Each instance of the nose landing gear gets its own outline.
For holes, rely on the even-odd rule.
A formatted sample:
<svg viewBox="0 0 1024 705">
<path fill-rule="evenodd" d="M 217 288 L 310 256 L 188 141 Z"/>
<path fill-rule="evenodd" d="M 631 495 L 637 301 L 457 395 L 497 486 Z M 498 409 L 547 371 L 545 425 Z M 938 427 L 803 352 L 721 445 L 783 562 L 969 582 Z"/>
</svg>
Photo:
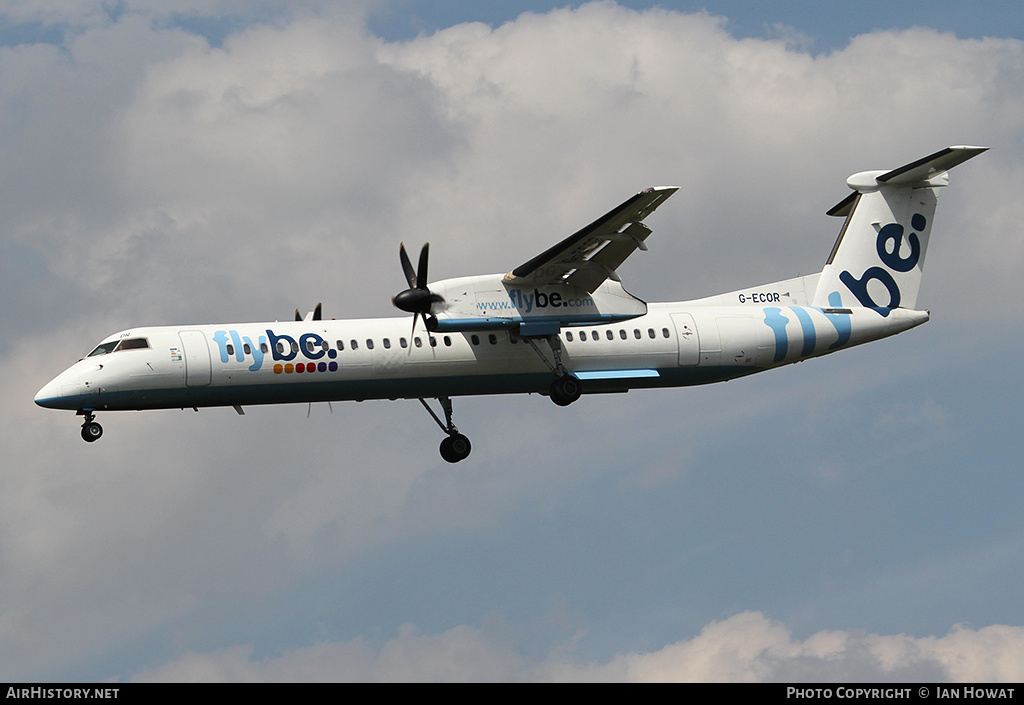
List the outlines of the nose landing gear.
<svg viewBox="0 0 1024 705">
<path fill-rule="evenodd" d="M 458 462 L 468 457 L 471 450 L 471 444 L 468 438 L 464 434 L 456 433 L 443 439 L 440 445 L 440 453 L 443 459 L 450 463 Z"/>
<path fill-rule="evenodd" d="M 94 420 L 95 416 L 91 410 L 83 410 L 78 413 L 85 417 L 82 425 L 81 436 L 87 442 L 94 442 L 102 436 L 103 432 L 102 426 Z"/>
<path fill-rule="evenodd" d="M 449 397 L 443 396 L 438 398 L 445 415 L 445 422 L 441 421 L 423 398 L 419 398 L 420 402 L 435 421 L 448 436 L 442 440 L 439 448 L 441 456 L 446 462 L 455 463 L 465 459 L 471 453 L 471 442 L 465 435 L 459 433 L 452 420 L 452 405 Z"/>
</svg>

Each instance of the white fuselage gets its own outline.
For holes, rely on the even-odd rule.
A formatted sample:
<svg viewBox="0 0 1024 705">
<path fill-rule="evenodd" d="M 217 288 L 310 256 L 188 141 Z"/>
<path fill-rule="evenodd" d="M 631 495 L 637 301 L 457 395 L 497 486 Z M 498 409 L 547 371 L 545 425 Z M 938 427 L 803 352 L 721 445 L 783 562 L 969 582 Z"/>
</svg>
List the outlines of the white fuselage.
<svg viewBox="0 0 1024 705">
<path fill-rule="evenodd" d="M 104 342 L 113 352 L 98 352 L 77 362 L 42 388 L 35 398 L 40 406 L 83 411 L 202 407 L 343 400 L 418 398 L 483 394 L 548 392 L 553 373 L 531 344 L 507 330 L 428 333 L 421 324 L 413 335 L 409 317 L 135 328 L 108 337 Z M 695 385 L 731 379 L 899 333 L 929 320 L 926 311 L 856 308 L 832 309 L 761 302 L 735 306 L 707 306 L 690 302 L 651 304 L 646 315 L 610 324 L 563 328 L 559 334 L 565 368 L 581 380 L 584 393 L 625 391 L 634 388 Z M 134 347 L 112 350 L 118 340 L 145 341 Z M 535 340 L 541 351 L 551 351 L 546 339 Z"/>
</svg>

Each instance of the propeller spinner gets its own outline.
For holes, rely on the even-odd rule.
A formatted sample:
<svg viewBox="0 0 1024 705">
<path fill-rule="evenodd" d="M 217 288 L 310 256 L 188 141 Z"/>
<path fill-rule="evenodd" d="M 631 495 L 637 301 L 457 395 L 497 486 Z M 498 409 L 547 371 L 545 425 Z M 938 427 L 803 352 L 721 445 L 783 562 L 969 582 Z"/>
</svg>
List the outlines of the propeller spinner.
<svg viewBox="0 0 1024 705">
<path fill-rule="evenodd" d="M 430 291 L 427 287 L 427 281 L 429 250 L 429 243 L 424 244 L 419 257 L 418 267 L 415 271 L 402 243 L 400 247 L 400 259 L 409 287 L 393 297 L 392 302 L 398 309 L 414 314 L 413 325 L 415 331 L 416 318 L 421 315 L 429 331 L 436 323 L 436 318 L 430 313 L 433 305 L 444 301 L 443 297 Z"/>
</svg>

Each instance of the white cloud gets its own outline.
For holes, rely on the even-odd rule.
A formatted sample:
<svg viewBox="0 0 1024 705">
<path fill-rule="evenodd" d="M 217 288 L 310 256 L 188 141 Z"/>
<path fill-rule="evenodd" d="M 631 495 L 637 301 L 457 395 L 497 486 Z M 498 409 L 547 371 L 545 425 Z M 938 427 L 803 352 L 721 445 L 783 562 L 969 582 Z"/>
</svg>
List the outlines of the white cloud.
<svg viewBox="0 0 1024 705">
<path fill-rule="evenodd" d="M 976 630 L 958 626 L 942 637 L 887 636 L 847 631 L 822 631 L 799 641 L 784 625 L 756 612 L 746 612 L 707 625 L 697 637 L 670 644 L 655 652 L 624 654 L 602 663 L 587 663 L 559 653 L 546 657 L 526 658 L 518 654 L 507 630 L 460 626 L 437 635 L 426 635 L 406 624 L 398 636 L 377 647 L 361 641 L 325 643 L 290 651 L 277 657 L 254 658 L 252 646 L 238 646 L 207 654 L 189 653 L 176 661 L 136 673 L 130 680 L 159 682 L 192 681 L 266 682 L 271 681 L 598 681 L 621 682 L 968 682 L 1019 682 L 1024 674 L 1024 628 L 999 625 Z"/>
</svg>

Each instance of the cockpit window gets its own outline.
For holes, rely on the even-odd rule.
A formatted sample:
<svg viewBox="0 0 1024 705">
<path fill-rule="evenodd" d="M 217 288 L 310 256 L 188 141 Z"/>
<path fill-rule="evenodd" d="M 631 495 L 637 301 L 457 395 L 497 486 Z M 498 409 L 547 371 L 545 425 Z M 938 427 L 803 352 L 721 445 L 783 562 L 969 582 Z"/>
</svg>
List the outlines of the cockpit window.
<svg viewBox="0 0 1024 705">
<path fill-rule="evenodd" d="M 102 355 L 112 352 L 117 345 L 119 341 L 112 341 L 110 342 L 102 343 L 93 350 L 87 357 Z"/>
<path fill-rule="evenodd" d="M 131 349 L 146 349 L 150 347 L 147 338 L 127 338 L 124 339 L 102 343 L 89 353 L 88 357 L 103 355 L 112 352 Z"/>
<path fill-rule="evenodd" d="M 150 347 L 147 339 L 143 338 L 129 338 L 121 340 L 115 351 L 134 349 L 148 348 Z"/>
</svg>

